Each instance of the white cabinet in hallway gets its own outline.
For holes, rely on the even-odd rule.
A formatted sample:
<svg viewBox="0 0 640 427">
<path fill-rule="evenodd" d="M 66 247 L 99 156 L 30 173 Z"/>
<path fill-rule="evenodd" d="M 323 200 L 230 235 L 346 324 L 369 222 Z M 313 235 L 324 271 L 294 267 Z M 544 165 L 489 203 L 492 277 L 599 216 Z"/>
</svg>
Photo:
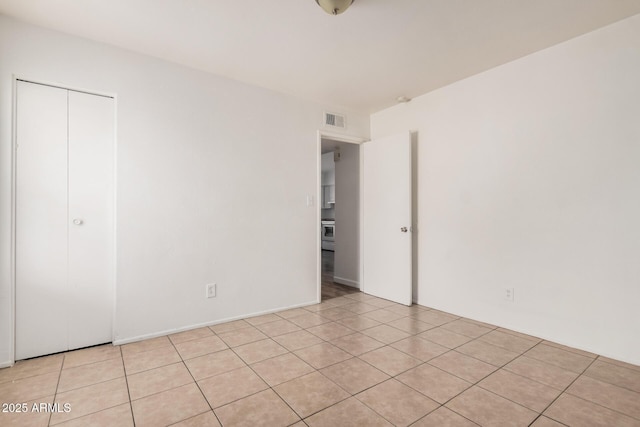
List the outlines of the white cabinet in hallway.
<svg viewBox="0 0 640 427">
<path fill-rule="evenodd" d="M 16 360 L 112 341 L 112 325 L 114 269 L 114 98 L 22 81 L 18 81 L 16 101 L 16 156 L 15 239 Z"/>
<path fill-rule="evenodd" d="M 335 185 L 322 185 L 322 208 L 326 209 L 329 208 L 333 208 L 335 203 Z"/>
</svg>

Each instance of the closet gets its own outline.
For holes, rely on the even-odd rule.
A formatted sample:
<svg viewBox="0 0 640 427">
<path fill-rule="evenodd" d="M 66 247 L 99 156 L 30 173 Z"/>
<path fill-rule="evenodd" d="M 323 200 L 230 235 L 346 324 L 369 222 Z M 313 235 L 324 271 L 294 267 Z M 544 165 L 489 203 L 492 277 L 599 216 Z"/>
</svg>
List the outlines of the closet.
<svg viewBox="0 0 640 427">
<path fill-rule="evenodd" d="M 15 355 L 18 360 L 112 341 L 112 321 L 114 302 L 114 160 L 115 117 L 114 98 L 19 80 L 16 84 L 15 159 Z"/>
</svg>

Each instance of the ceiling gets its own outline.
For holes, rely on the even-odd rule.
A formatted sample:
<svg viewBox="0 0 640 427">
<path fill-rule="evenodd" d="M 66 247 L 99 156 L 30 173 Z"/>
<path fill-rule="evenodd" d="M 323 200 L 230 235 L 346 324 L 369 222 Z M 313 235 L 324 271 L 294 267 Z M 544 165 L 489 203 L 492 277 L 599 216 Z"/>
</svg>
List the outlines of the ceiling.
<svg viewBox="0 0 640 427">
<path fill-rule="evenodd" d="M 131 50 L 262 87 L 342 108 L 371 113 L 393 105 L 398 96 L 414 97 L 630 16 L 640 13 L 640 0 L 357 0 L 343 15 L 331 16 L 322 11 L 313 0 L 32 0 L 0 0 L 0 13 L 41 26 Z"/>
</svg>

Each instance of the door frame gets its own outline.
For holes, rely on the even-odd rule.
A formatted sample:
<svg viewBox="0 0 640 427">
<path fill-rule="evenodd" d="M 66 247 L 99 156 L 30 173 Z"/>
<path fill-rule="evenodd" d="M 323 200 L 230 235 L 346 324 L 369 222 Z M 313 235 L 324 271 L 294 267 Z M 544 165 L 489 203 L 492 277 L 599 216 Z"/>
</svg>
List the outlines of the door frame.
<svg viewBox="0 0 640 427">
<path fill-rule="evenodd" d="M 364 138 L 340 134 L 324 130 L 317 130 L 317 136 L 316 159 L 316 214 L 315 229 L 316 241 L 317 299 L 317 303 L 321 303 L 322 288 L 322 264 L 321 233 L 318 232 L 321 222 L 322 208 L 321 204 L 322 178 L 322 139 L 329 139 L 335 141 L 360 145 L 370 140 Z M 362 199 L 360 196 L 359 205 L 359 246 L 360 253 L 358 257 L 358 270 L 360 274 L 360 289 L 362 292 L 363 286 L 363 267 L 361 255 L 362 251 L 362 219 L 363 215 L 362 208 Z M 362 169 L 360 169 L 360 178 L 359 193 L 362 189 Z M 360 163 L 362 158 L 360 157 Z"/>
<path fill-rule="evenodd" d="M 17 167 L 17 105 L 18 99 L 17 86 L 19 81 L 64 89 L 87 94 L 112 98 L 114 103 L 114 138 L 112 143 L 113 157 L 113 191 L 111 195 L 113 207 L 113 213 L 111 235 L 112 252 L 111 299 L 112 312 L 111 323 L 111 338 L 113 343 L 116 336 L 116 304 L 117 244 L 116 234 L 117 230 L 117 140 L 118 129 L 117 112 L 118 99 L 117 94 L 111 92 L 99 91 L 47 80 L 20 75 L 12 74 L 11 141 L 11 158 L 10 185 L 11 189 L 10 222 L 10 289 L 9 300 L 11 300 L 9 337 L 10 343 L 9 350 L 10 358 L 10 366 L 15 365 L 16 345 L 16 231 Z"/>
</svg>

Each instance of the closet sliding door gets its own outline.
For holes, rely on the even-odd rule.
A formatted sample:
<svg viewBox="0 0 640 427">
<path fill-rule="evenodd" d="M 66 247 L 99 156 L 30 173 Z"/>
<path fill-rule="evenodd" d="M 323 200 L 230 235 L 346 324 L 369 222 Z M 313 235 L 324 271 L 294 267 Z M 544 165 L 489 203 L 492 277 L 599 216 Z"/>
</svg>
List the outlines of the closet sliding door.
<svg viewBox="0 0 640 427">
<path fill-rule="evenodd" d="M 73 302 L 70 307 L 69 338 L 69 349 L 78 348 L 112 341 L 111 321 L 113 306 L 112 276 L 113 240 L 113 169 L 114 109 L 112 98 L 69 91 L 69 132 L 68 147 L 69 205 L 68 235 L 69 277 L 69 293 Z"/>
<path fill-rule="evenodd" d="M 66 350 L 67 312 L 67 237 L 68 233 L 67 212 L 67 90 L 22 82 L 18 82 L 17 107 L 16 198 L 16 360 Z"/>
<path fill-rule="evenodd" d="M 16 355 L 17 360 L 111 341 L 113 301 L 113 199 L 114 107 L 112 98 L 27 82 L 17 81 L 16 127 L 17 148 L 16 155 Z"/>
</svg>

